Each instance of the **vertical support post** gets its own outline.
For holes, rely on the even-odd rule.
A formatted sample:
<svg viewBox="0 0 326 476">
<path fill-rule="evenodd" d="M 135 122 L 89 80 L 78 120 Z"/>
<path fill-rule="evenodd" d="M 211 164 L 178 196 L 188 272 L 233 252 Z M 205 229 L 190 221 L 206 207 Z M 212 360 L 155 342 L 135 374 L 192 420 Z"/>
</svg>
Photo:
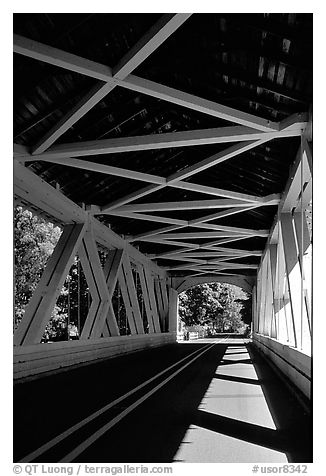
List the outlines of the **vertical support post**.
<svg viewBox="0 0 326 476">
<path fill-rule="evenodd" d="M 127 287 L 124 271 L 123 266 L 121 266 L 118 275 L 118 279 L 121 292 L 123 301 L 125 306 L 126 314 L 131 334 L 133 335 L 137 334 L 137 330 L 134 319 L 134 316 Z"/>
<path fill-rule="evenodd" d="M 166 280 L 161 278 L 160 278 L 159 282 L 160 286 L 162 299 L 163 309 L 163 315 L 164 329 L 168 331 L 168 325 L 169 325 L 168 321 L 169 305 L 169 299 L 167 291 Z"/>
<path fill-rule="evenodd" d="M 144 275 L 146 280 L 148 291 L 149 298 L 152 312 L 153 323 L 154 325 L 154 330 L 156 333 L 160 333 L 161 329 L 159 317 L 156 300 L 155 296 L 154 285 L 154 280 L 150 270 L 146 267 L 144 269 Z"/>
<path fill-rule="evenodd" d="M 257 287 L 258 286 L 254 285 L 252 291 L 252 326 L 251 333 L 252 335 L 257 332 Z"/>
<path fill-rule="evenodd" d="M 169 300 L 168 321 L 169 319 L 168 327 L 168 331 L 176 336 L 177 334 L 178 312 L 178 295 L 177 291 L 172 288 L 169 288 Z"/>
<path fill-rule="evenodd" d="M 277 339 L 278 335 L 277 316 L 278 309 L 277 300 L 277 248 L 278 248 L 277 244 L 272 244 L 269 246 L 270 256 L 271 276 L 272 296 L 273 318 L 274 323 L 275 335 L 274 336 L 272 331 L 272 337 L 275 337 Z"/>
<path fill-rule="evenodd" d="M 136 329 L 136 334 L 144 334 L 144 328 L 140 311 L 139 306 L 134 280 L 132 275 L 132 271 L 130 262 L 129 258 L 125 252 L 122 261 L 122 267 L 125 279 L 125 283 L 129 297 L 130 307 L 129 311 L 131 310 Z"/>
<path fill-rule="evenodd" d="M 268 336 L 272 336 L 272 322 L 273 318 L 272 299 L 271 279 L 270 258 L 270 252 L 268 251 L 265 256 L 266 264 L 266 269 L 265 290 L 265 294 L 264 317 L 264 334 Z"/>
<path fill-rule="evenodd" d="M 159 314 L 160 326 L 163 333 L 165 330 L 164 319 L 165 313 L 164 315 L 164 310 L 163 303 L 159 279 L 158 277 L 154 279 L 154 286 L 157 300 L 158 312 Z"/>
<path fill-rule="evenodd" d="M 142 292 L 144 301 L 146 314 L 149 327 L 149 333 L 154 333 L 155 331 L 154 323 L 153 318 L 153 314 L 149 297 L 147 285 L 145 276 L 143 266 L 140 265 L 138 268 L 139 273 Z"/>
<path fill-rule="evenodd" d="M 85 231 L 85 224 L 72 224 L 65 226 L 63 232 L 55 249 L 49 259 L 40 281 L 26 309 L 25 314 L 14 336 L 14 345 L 27 345 L 40 343 L 44 331 L 61 290 Z"/>
<path fill-rule="evenodd" d="M 292 319 L 294 332 L 295 346 L 297 347 L 301 342 L 301 303 L 299 298 L 299 301 L 297 297 L 298 291 L 296 294 L 294 279 L 295 278 L 292 274 L 296 265 L 298 262 L 298 256 L 291 214 L 289 213 L 281 213 L 281 222 L 282 238 L 284 251 L 286 270 L 290 301 L 292 313 Z"/>
<path fill-rule="evenodd" d="M 265 313 L 266 291 L 266 279 L 267 267 L 266 265 L 267 263 L 266 254 L 262 262 L 261 269 L 260 293 L 260 295 L 258 305 L 258 323 L 259 333 L 263 334 L 264 336 L 265 329 L 264 331 L 265 325 Z"/>
</svg>

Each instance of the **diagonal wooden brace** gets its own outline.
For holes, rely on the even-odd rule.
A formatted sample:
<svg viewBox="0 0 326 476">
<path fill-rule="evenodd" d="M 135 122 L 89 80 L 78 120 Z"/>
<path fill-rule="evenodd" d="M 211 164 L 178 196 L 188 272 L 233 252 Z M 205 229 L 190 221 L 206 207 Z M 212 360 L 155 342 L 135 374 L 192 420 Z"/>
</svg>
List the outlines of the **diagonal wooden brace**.
<svg viewBox="0 0 326 476">
<path fill-rule="evenodd" d="M 65 226 L 62 234 L 57 245 L 49 259 L 40 281 L 27 307 L 23 318 L 14 335 L 14 345 L 28 345 L 40 343 L 42 337 L 46 326 L 50 318 L 53 309 L 73 261 L 85 231 L 86 224 L 70 224 Z"/>
</svg>

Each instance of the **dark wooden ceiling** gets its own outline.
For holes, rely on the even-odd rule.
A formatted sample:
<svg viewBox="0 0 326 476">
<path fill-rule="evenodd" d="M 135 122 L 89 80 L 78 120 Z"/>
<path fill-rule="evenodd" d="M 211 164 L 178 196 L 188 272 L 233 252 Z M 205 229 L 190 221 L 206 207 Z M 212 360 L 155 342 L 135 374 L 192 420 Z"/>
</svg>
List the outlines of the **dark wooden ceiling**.
<svg viewBox="0 0 326 476">
<path fill-rule="evenodd" d="M 225 14 L 212 13 L 193 15 L 132 72 L 137 76 L 275 122 L 279 122 L 295 113 L 308 111 L 312 102 L 312 14 Z M 102 14 L 14 14 L 14 33 L 113 68 L 160 18 L 159 14 Z M 56 140 L 59 144 L 230 126 L 234 123 L 118 86 L 97 103 L 92 109 Z M 14 142 L 32 149 L 99 81 L 93 78 L 18 54 L 14 54 Z M 184 180 L 198 184 L 262 197 L 283 192 L 300 141 L 299 137 L 274 139 Z M 75 202 L 103 206 L 143 188 L 145 184 L 138 181 L 39 160 L 26 162 L 27 167 L 51 184 L 59 184 L 61 191 Z M 198 162 L 233 144 L 213 144 L 86 156 L 88 161 L 166 177 Z M 257 208 L 209 222 L 227 226 L 257 229 L 270 229 L 277 209 L 276 205 Z M 134 236 L 166 225 L 160 223 L 107 215 L 98 216 L 118 234 Z M 131 203 L 166 202 L 213 199 L 208 194 L 166 187 Z M 226 247 L 251 250 L 263 250 L 267 237 L 254 237 L 222 245 Z M 212 210 L 161 211 L 160 216 L 191 220 L 212 212 Z M 142 252 L 155 254 L 176 249 L 168 245 L 141 241 L 136 243 Z M 171 261 L 158 258 L 158 265 L 171 265 Z M 256 264 L 258 257 L 246 257 L 248 264 Z M 250 274 L 256 271 L 243 269 L 236 272 Z M 196 231 L 193 227 L 181 231 Z M 196 240 L 202 244 L 211 240 Z M 188 271 L 174 272 L 184 274 Z"/>
</svg>

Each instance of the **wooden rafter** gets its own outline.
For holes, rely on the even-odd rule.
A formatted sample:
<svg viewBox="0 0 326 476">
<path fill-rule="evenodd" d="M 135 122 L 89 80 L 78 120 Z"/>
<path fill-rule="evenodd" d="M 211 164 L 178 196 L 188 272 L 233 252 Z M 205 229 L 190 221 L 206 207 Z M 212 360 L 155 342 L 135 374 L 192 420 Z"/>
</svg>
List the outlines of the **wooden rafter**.
<svg viewBox="0 0 326 476">
<path fill-rule="evenodd" d="M 190 14 L 178 13 L 180 14 L 169 14 L 163 15 L 160 19 L 138 42 L 120 61 L 113 69 L 99 65 L 95 63 L 33 41 L 17 35 L 14 36 L 14 52 L 22 54 L 60 67 L 69 68 L 70 63 L 72 70 L 82 74 L 89 74 L 92 66 L 98 71 L 97 79 L 101 79 L 101 83 L 96 84 L 94 88 L 70 111 L 37 143 L 33 149 L 33 153 L 38 154 L 43 152 L 49 147 L 75 123 L 82 117 L 112 90 L 118 85 L 111 80 L 114 78 L 123 79 L 136 68 L 154 51 L 175 31 L 186 21 Z M 106 77 L 110 79 L 106 82 Z"/>
<path fill-rule="evenodd" d="M 202 98 L 136 76 L 131 74 L 123 79 L 114 78 L 112 74 L 112 69 L 107 66 L 70 54 L 56 48 L 53 48 L 43 44 L 14 34 L 14 52 L 70 70 L 114 85 L 119 86 L 179 105 L 194 110 L 235 123 L 258 129 L 263 131 L 278 130 L 278 123 L 273 122 Z"/>
<path fill-rule="evenodd" d="M 108 165 L 69 157 L 70 158 L 51 158 L 44 160 L 57 164 L 96 172 L 149 183 L 168 186 L 174 188 L 183 189 L 200 193 L 228 198 L 234 198 L 246 202 L 255 202 L 262 203 L 278 197 L 259 197 L 252 195 L 240 193 L 236 192 L 189 182 L 170 180 L 166 178 L 159 176 Z M 28 153 L 24 147 L 19 154 L 17 151 L 15 157 L 19 162 L 26 162 L 35 161 L 36 157 Z"/>
<path fill-rule="evenodd" d="M 230 126 L 208 129 L 194 130 L 190 130 L 179 132 L 171 132 L 141 136 L 122 137 L 55 145 L 42 154 L 38 153 L 38 160 L 49 158 L 81 157 L 86 156 L 119 153 L 135 151 L 194 146 L 224 143 L 237 142 L 257 141 L 261 139 L 272 140 L 272 139 L 293 137 L 301 135 L 303 127 L 301 123 L 296 127 L 293 126 L 280 131 L 275 131 L 263 132 L 244 126 Z"/>
<path fill-rule="evenodd" d="M 244 208 L 249 207 L 254 203 L 240 201 L 235 199 L 213 199 L 211 200 L 199 200 L 195 201 L 191 200 L 187 201 L 171 202 L 164 202 L 139 204 L 135 204 L 123 206 L 113 211 L 108 212 L 109 214 L 113 213 L 122 212 L 156 212 L 165 211 L 188 210 L 213 209 L 220 208 L 222 209 L 227 208 L 237 207 L 235 208 L 244 207 Z"/>
<path fill-rule="evenodd" d="M 132 47 L 113 69 L 113 77 L 119 79 L 124 79 L 134 70 L 169 37 L 175 31 L 192 15 L 188 13 L 181 13 L 177 14 L 164 14 L 137 43 L 134 47 Z"/>
<path fill-rule="evenodd" d="M 269 230 L 258 230 L 239 228 L 227 226 L 216 224 L 209 224 L 198 221 L 199 222 L 194 223 L 184 220 L 144 214 L 134 213 L 126 211 L 115 210 L 111 212 L 111 215 L 135 219 L 148 221 L 152 221 L 177 225 L 177 229 L 189 226 L 196 228 L 200 228 L 212 230 L 219 230 L 226 231 L 239 232 L 243 234 L 256 236 L 258 232 L 259 233 L 265 233 Z M 162 238 L 166 237 L 166 234 L 160 234 Z M 170 226 L 167 230 L 171 231 Z"/>
</svg>

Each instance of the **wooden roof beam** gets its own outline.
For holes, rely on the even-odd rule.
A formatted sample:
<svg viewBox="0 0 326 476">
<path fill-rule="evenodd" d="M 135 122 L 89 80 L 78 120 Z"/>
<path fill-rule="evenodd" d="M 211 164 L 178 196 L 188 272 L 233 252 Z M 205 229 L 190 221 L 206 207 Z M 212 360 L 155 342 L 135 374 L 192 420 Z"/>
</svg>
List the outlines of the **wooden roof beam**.
<svg viewBox="0 0 326 476">
<path fill-rule="evenodd" d="M 222 127 L 218 128 L 166 133 L 108 139 L 72 143 L 56 145 L 52 146 L 48 151 L 38 155 L 39 160 L 52 158 L 79 157 L 86 156 L 97 155 L 167 148 L 235 142 L 252 141 L 257 141 L 261 139 L 271 140 L 277 138 L 283 138 L 300 136 L 304 128 L 300 122 L 298 127 L 293 127 L 280 131 L 262 132 L 243 126 Z"/>
<path fill-rule="evenodd" d="M 117 86 L 116 82 L 112 81 L 113 78 L 123 79 L 136 68 L 154 51 L 175 31 L 187 20 L 191 14 L 180 13 L 178 14 L 165 14 L 160 19 L 137 43 L 121 60 L 116 67 L 112 69 L 108 67 L 42 44 L 17 35 L 14 36 L 14 52 L 28 56 L 38 60 L 47 62 L 54 65 L 72 70 L 78 73 L 90 76 L 91 70 L 95 70 L 96 76 L 91 76 L 106 82 L 96 84 L 94 88 L 70 111 L 37 143 L 32 152 L 38 154 L 43 152 L 49 147 L 74 124 L 82 117 L 112 90 Z"/>
<path fill-rule="evenodd" d="M 262 256 L 262 251 L 241 250 L 233 249 L 228 249 L 228 251 L 223 251 L 226 249 L 221 248 L 220 252 L 216 251 L 212 251 L 192 250 L 187 249 L 181 253 L 177 251 L 165 253 L 153 254 L 148 254 L 147 257 L 154 258 L 166 258 L 176 256 L 188 257 L 213 258 L 217 258 L 226 256 L 235 257 L 260 256 Z"/>
<path fill-rule="evenodd" d="M 188 222 L 187 226 L 195 226 L 199 223 L 204 223 L 204 222 L 220 218 L 249 210 L 256 208 L 263 204 L 254 204 L 249 206 L 243 207 L 244 206 L 231 208 L 224 211 L 208 215 L 197 219 L 191 220 Z M 134 236 L 131 240 L 136 240 L 145 237 L 153 236 L 165 233 L 166 232 L 173 231 L 173 228 L 171 231 L 171 227 L 163 227 L 157 229 Z M 177 228 L 182 228 L 185 226 L 181 226 Z M 160 235 L 163 236 L 165 235 Z"/>
<path fill-rule="evenodd" d="M 77 168 L 125 178 L 161 185 L 167 185 L 174 188 L 178 188 L 215 196 L 238 199 L 241 201 L 259 203 L 265 200 L 265 197 L 259 197 L 207 186 L 188 182 L 178 181 L 173 181 L 169 184 L 166 178 L 159 176 L 122 168 L 75 158 L 50 158 L 45 161 L 42 155 L 42 160 L 44 161 Z M 38 156 L 34 156 L 28 153 L 28 149 L 22 146 L 21 145 L 20 152 L 18 152 L 17 144 L 14 148 L 14 157 L 21 162 L 30 162 L 38 160 Z"/>
<path fill-rule="evenodd" d="M 188 108 L 232 122 L 265 131 L 275 130 L 279 130 L 279 124 L 276 122 L 269 121 L 253 115 L 195 96 L 136 76 L 131 74 L 122 80 L 113 77 L 111 68 L 109 67 L 43 44 L 18 35 L 14 35 L 14 52 L 57 66 L 109 83 L 113 84 L 113 87 L 119 86 L 170 102 Z"/>
<path fill-rule="evenodd" d="M 119 86 L 163 100 L 206 114 L 238 124 L 253 128 L 258 130 L 265 131 L 278 130 L 278 123 L 264 119 L 254 115 L 205 99 L 199 97 L 146 79 L 140 78 L 134 75 L 130 75 L 118 84 Z"/>
<path fill-rule="evenodd" d="M 152 53 L 182 25 L 191 15 L 190 13 L 179 13 L 177 14 L 164 14 L 137 43 L 134 47 L 131 48 L 128 52 L 113 69 L 113 77 L 123 80 L 125 78 L 134 70 Z"/>
<path fill-rule="evenodd" d="M 139 220 L 148 221 L 152 221 L 160 223 L 166 223 L 174 225 L 178 225 L 177 229 L 187 227 L 191 227 L 219 231 L 223 230 L 226 231 L 231 231 L 244 233 L 250 235 L 256 236 L 256 230 L 245 229 L 226 226 L 216 224 L 196 223 L 192 223 L 188 221 L 184 220 L 153 215 L 135 213 L 131 212 L 124 212 L 119 210 L 110 211 L 110 215 Z M 168 227 L 170 232 L 172 227 Z M 162 236 L 164 239 L 164 233 Z"/>
<path fill-rule="evenodd" d="M 230 227 L 225 227 L 225 231 L 207 232 L 194 232 L 168 233 L 164 235 L 164 239 L 170 239 L 174 240 L 183 239 L 195 239 L 218 238 L 238 237 L 246 236 L 246 239 L 250 234 L 250 237 L 254 236 L 267 237 L 269 234 L 269 230 L 251 230 L 241 229 Z M 143 241 L 149 241 L 147 238 L 140 240 Z M 234 231 L 238 229 L 240 231 Z M 151 241 L 156 241 L 154 240 L 150 240 Z"/>
<path fill-rule="evenodd" d="M 244 202 L 239 200 L 233 199 L 213 199 L 211 200 L 203 200 L 171 202 L 146 203 L 134 204 L 122 206 L 116 211 L 122 212 L 152 212 L 167 211 L 205 209 L 219 208 L 242 207 L 249 207 L 254 204 L 251 202 Z M 106 212 L 110 214 L 112 212 Z"/>
<path fill-rule="evenodd" d="M 198 265 L 197 269 L 204 270 L 209 270 L 214 269 L 218 270 L 227 269 L 257 269 L 258 265 L 247 264 L 233 263 L 226 263 L 222 262 L 220 266 L 216 264 L 208 265 L 207 264 L 203 265 Z M 173 270 L 188 269 L 193 267 L 193 265 L 180 265 L 172 267 L 167 267 L 161 266 L 163 269 L 168 270 Z"/>
</svg>

